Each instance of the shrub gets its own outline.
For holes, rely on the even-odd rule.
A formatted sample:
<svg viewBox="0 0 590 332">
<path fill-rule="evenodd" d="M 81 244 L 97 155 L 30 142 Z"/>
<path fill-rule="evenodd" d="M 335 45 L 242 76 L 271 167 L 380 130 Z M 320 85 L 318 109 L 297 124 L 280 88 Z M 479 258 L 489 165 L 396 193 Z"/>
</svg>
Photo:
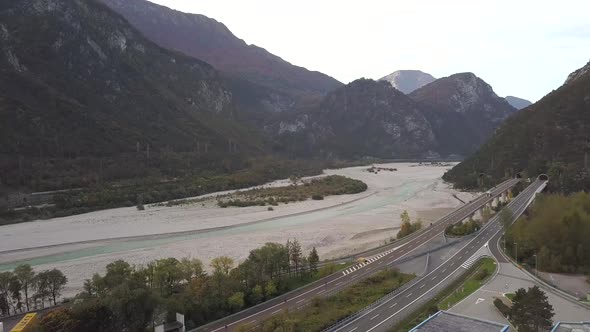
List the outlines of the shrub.
<svg viewBox="0 0 590 332">
<path fill-rule="evenodd" d="M 315 200 L 323 200 L 324 198 L 324 196 L 318 194 L 314 194 L 313 196 L 312 194 L 312 199 Z"/>
<path fill-rule="evenodd" d="M 496 298 L 493 303 L 500 312 L 504 317 L 509 317 L 510 309 L 501 299 L 497 298 Z"/>
<path fill-rule="evenodd" d="M 271 206 L 266 209 L 269 211 L 274 211 L 274 208 Z"/>
<path fill-rule="evenodd" d="M 145 208 L 143 204 L 139 204 L 136 206 L 137 210 L 141 211 L 145 210 Z"/>
</svg>

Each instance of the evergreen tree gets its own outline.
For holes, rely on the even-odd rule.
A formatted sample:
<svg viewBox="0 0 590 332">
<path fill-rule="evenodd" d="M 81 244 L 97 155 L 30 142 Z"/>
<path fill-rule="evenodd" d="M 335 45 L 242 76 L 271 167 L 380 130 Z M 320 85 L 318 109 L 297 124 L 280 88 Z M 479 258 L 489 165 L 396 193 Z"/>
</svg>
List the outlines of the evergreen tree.
<svg viewBox="0 0 590 332">
<path fill-rule="evenodd" d="M 319 256 L 315 247 L 313 247 L 311 252 L 309 253 L 308 262 L 310 267 L 310 271 L 313 273 L 317 272 L 317 269 L 319 260 Z"/>
<path fill-rule="evenodd" d="M 513 299 L 513 305 L 510 311 L 510 316 L 512 321 L 519 331 L 524 332 L 532 332 L 545 331 L 550 329 L 552 325 L 552 318 L 554 315 L 553 307 L 549 303 L 546 295 L 538 286 L 534 286 L 526 290 L 523 288 L 517 290 Z"/>
</svg>

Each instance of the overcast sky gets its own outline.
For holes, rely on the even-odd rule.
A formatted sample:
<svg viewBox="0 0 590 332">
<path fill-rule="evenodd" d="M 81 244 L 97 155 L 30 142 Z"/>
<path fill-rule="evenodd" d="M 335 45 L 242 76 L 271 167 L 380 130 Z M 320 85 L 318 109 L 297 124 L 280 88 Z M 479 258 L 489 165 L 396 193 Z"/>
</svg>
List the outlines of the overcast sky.
<svg viewBox="0 0 590 332">
<path fill-rule="evenodd" d="M 386 1 L 310 0 L 288 1 L 266 0 L 150 0 L 157 3 L 186 12 L 203 14 L 222 22 L 238 37 L 250 44 L 256 44 L 294 64 L 325 73 L 345 83 L 361 77 L 377 79 L 398 69 L 420 69 L 438 78 L 461 72 L 471 71 L 491 84 L 498 96 L 513 95 L 535 101 L 562 84 L 569 73 L 586 64 L 590 58 L 590 0 L 499 0 L 489 1 L 467 0 L 426 0 Z"/>
</svg>

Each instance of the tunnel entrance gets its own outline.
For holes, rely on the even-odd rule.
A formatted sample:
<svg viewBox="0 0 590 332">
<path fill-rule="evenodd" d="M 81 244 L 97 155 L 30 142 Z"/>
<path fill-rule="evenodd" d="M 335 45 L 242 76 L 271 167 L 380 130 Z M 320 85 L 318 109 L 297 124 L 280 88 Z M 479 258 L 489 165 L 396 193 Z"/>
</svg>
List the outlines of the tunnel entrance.
<svg viewBox="0 0 590 332">
<path fill-rule="evenodd" d="M 519 173 L 516 173 L 516 178 L 518 179 L 522 179 L 523 177 L 522 173 L 521 172 L 517 172 Z"/>
<path fill-rule="evenodd" d="M 546 174 L 540 174 L 538 177 L 538 179 L 544 181 L 548 181 L 549 179 L 548 175 Z"/>
</svg>

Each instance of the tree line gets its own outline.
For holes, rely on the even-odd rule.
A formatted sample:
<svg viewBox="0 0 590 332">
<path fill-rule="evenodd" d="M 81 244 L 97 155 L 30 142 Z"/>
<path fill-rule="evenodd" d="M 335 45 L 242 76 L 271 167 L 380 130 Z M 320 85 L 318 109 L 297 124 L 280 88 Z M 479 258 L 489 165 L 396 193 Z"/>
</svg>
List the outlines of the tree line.
<svg viewBox="0 0 590 332">
<path fill-rule="evenodd" d="M 400 216 L 402 222 L 400 228 L 396 236 L 398 240 L 404 237 L 421 229 L 422 227 L 422 221 L 419 217 L 415 222 L 412 222 L 407 211 L 405 209 Z"/>
<path fill-rule="evenodd" d="M 67 277 L 58 269 L 47 270 L 39 272 L 35 272 L 28 263 L 17 266 L 13 271 L 0 272 L 0 314 L 4 316 L 12 314 L 22 313 L 34 309 L 43 308 L 46 304 L 51 305 L 56 305 L 63 289 L 67 283 Z"/>
<path fill-rule="evenodd" d="M 178 312 L 185 314 L 187 328 L 192 328 L 207 323 L 279 295 L 336 270 L 334 266 L 318 268 L 319 256 L 315 248 L 305 255 L 297 239 L 284 244 L 268 243 L 262 247 L 252 250 L 245 261 L 238 265 L 229 257 L 224 256 L 213 259 L 210 263 L 211 272 L 207 272 L 202 262 L 197 259 L 181 259 L 169 258 L 156 260 L 144 266 L 133 266 L 121 260 L 110 263 L 107 267 L 104 275 L 96 274 L 84 283 L 84 291 L 66 306 L 50 313 L 40 321 L 44 331 L 52 332 L 99 331 L 142 331 L 168 319 L 172 320 L 171 314 Z"/>
<path fill-rule="evenodd" d="M 585 273 L 590 272 L 590 194 L 582 192 L 567 196 L 556 194 L 541 195 L 531 208 L 528 216 L 524 216 L 508 229 L 506 236 L 506 245 L 509 252 L 513 257 L 517 255 L 518 260 L 532 266 L 538 265 L 538 269 L 550 272 Z"/>
</svg>

